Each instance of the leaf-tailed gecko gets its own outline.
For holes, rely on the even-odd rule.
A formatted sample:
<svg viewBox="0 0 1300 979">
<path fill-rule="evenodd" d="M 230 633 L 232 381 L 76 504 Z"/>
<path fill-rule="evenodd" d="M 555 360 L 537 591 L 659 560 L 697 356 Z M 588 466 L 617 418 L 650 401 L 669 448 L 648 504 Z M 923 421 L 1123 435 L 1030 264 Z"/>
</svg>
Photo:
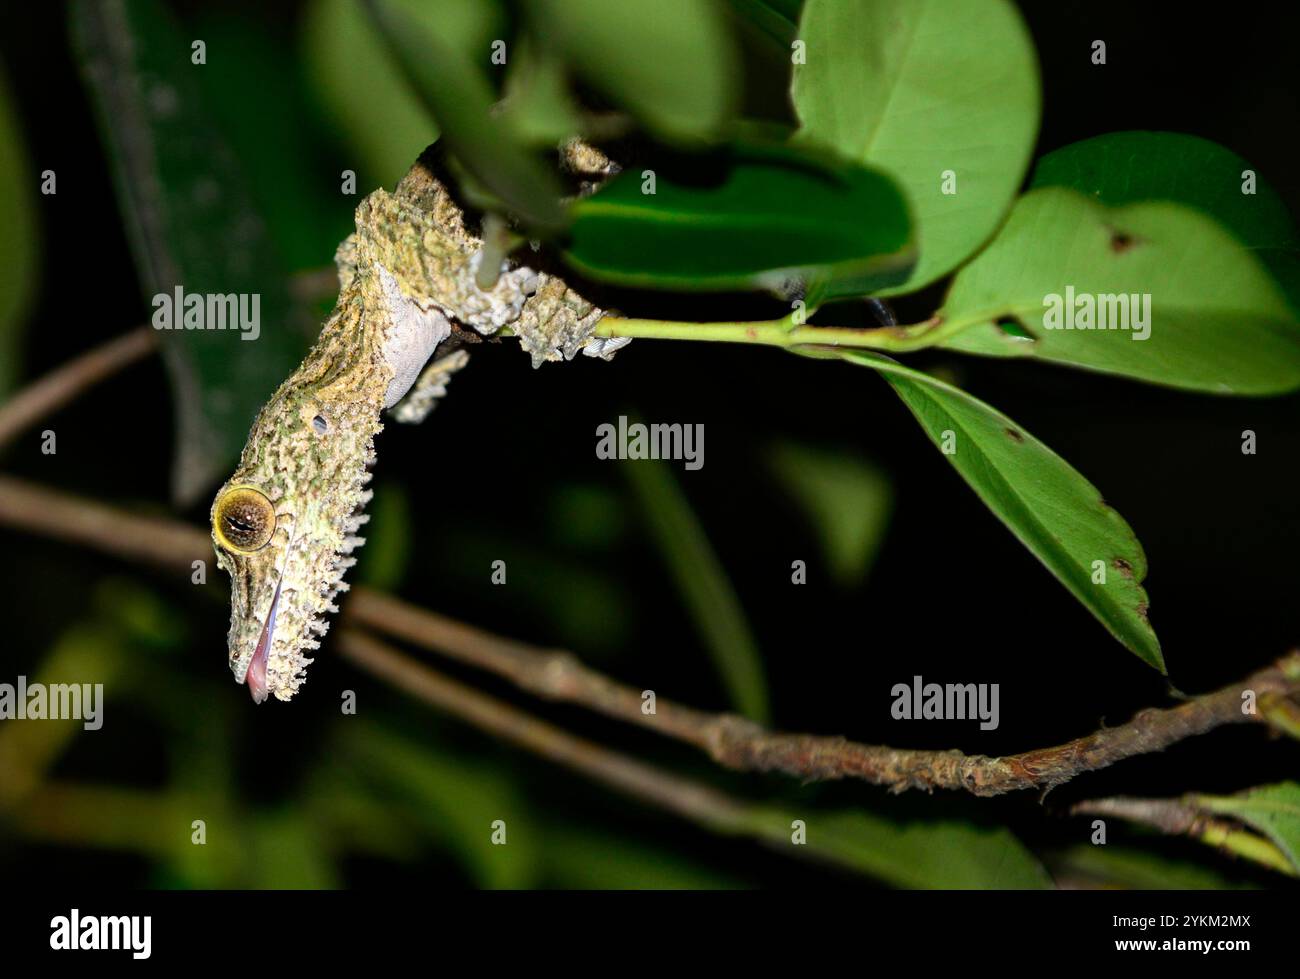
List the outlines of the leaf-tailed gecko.
<svg viewBox="0 0 1300 979">
<path fill-rule="evenodd" d="M 217 493 L 210 514 L 218 565 L 231 574 L 232 594 L 228 651 L 230 668 L 259 704 L 271 695 L 287 702 L 297 691 L 323 635 L 362 536 L 375 439 L 386 408 L 400 421 L 422 421 L 450 376 L 469 356 L 452 335 L 465 327 L 487 336 L 509 326 L 532 354 L 535 363 L 583 352 L 608 359 L 616 344 L 591 338 L 602 312 L 555 276 L 504 263 L 491 288 L 480 288 L 476 274 L 484 255 L 483 242 L 466 229 L 463 213 L 436 174 L 427 152 L 392 194 L 379 190 L 367 197 L 356 210 L 356 230 L 337 250 L 340 296 L 316 343 L 297 370 L 284 381 L 255 420 L 237 470 Z"/>
</svg>

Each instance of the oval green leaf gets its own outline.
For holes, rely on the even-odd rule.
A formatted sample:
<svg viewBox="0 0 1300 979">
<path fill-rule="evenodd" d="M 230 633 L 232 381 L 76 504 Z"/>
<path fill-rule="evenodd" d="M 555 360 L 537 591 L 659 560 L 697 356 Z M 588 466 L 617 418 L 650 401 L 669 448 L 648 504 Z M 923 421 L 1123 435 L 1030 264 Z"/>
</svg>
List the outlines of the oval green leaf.
<svg viewBox="0 0 1300 979">
<path fill-rule="evenodd" d="M 575 202 L 567 260 L 589 276 L 625 285 L 690 290 L 765 288 L 780 291 L 795 280 L 818 280 L 829 295 L 848 294 L 902 279 L 913 260 L 908 212 L 902 194 L 892 180 L 876 171 L 789 148 L 746 145 L 709 157 L 691 158 L 689 166 L 623 172 L 595 194 Z"/>
<path fill-rule="evenodd" d="M 1080 473 L 1008 417 L 964 391 L 877 354 L 863 351 L 844 351 L 842 358 L 880 371 L 931 438 L 989 509 L 1124 646 L 1155 668 L 1165 672 L 1159 641 L 1146 616 L 1149 602 L 1142 584 L 1148 570 L 1145 555 L 1131 528 Z"/>
<path fill-rule="evenodd" d="M 1214 393 L 1254 395 L 1281 393 L 1300 386 L 1300 324 L 1263 262 L 1215 221 L 1187 207 L 1165 202 L 1145 202 L 1112 209 L 1070 189 L 1042 188 L 1023 196 L 995 241 L 956 277 L 941 312 L 949 348 L 992 356 L 1026 356 L 1160 384 Z M 1109 329 L 1094 328 L 1104 319 Z"/>
<path fill-rule="evenodd" d="M 807 0 L 800 26 L 804 63 L 795 63 L 791 94 L 802 125 L 799 138 L 831 147 L 853 160 L 879 167 L 899 180 L 907 194 L 917 227 L 919 261 L 908 281 L 881 293 L 914 291 L 944 276 L 974 253 L 997 228 L 1020 185 L 1033 148 L 1040 112 L 1038 69 L 1032 42 L 1014 7 L 1003 0 Z"/>
<path fill-rule="evenodd" d="M 1288 297 L 1293 309 L 1300 312 L 1300 236 L 1280 195 L 1246 160 L 1216 143 L 1188 134 L 1168 132 L 1128 131 L 1107 134 L 1070 144 L 1043 157 L 1036 165 L 1030 187 L 1062 186 L 1080 191 L 1111 207 L 1148 200 L 1166 200 L 1188 205 L 1217 220 L 1266 265 Z"/>
</svg>

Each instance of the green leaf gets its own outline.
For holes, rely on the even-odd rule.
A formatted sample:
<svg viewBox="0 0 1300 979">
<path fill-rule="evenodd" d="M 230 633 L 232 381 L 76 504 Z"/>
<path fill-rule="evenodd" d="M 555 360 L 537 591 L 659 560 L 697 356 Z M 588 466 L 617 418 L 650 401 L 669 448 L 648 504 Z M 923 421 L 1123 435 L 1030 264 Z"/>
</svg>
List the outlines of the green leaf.
<svg viewBox="0 0 1300 979">
<path fill-rule="evenodd" d="M 743 882 L 664 847 L 650 844 L 633 837 L 605 833 L 593 826 L 556 824 L 546 827 L 544 855 L 548 885 L 571 889 L 596 889 L 711 890 L 744 888 Z"/>
<path fill-rule="evenodd" d="M 1111 209 L 1076 192 L 1060 188 L 1043 188 L 1023 196 L 995 241 L 957 276 L 939 314 L 955 334 L 944 344 L 953 349 L 986 355 L 1031 357 L 1171 386 L 1223 394 L 1274 394 L 1300 386 L 1300 325 L 1264 264 L 1216 222 L 1187 207 L 1165 202 L 1144 202 Z M 1048 329 L 1048 316 L 1084 294 L 1096 297 L 1128 296 L 1129 322 L 1149 303 L 1148 337 L 1139 329 Z M 1030 339 L 1010 335 L 997 324 L 1011 318 Z"/>
<path fill-rule="evenodd" d="M 711 139 L 731 114 L 740 66 L 728 32 L 715 4 L 702 0 L 529 0 L 530 25 L 586 82 L 638 117 L 660 135 L 673 139 Z"/>
<path fill-rule="evenodd" d="M 1236 889 L 1240 886 L 1214 871 L 1189 861 L 1169 859 L 1147 851 L 1110 844 L 1104 846 L 1080 844 L 1060 853 L 1058 861 L 1049 861 L 1057 877 L 1083 875 L 1108 887 L 1119 887 L 1143 890 L 1211 890 Z"/>
<path fill-rule="evenodd" d="M 676 580 L 677 586 L 728 690 L 735 709 L 752 720 L 766 724 L 770 710 L 763 661 L 737 595 L 692 508 L 666 463 L 648 459 L 629 462 L 621 467 L 647 516 L 649 529 Z"/>
<path fill-rule="evenodd" d="M 321 837 L 319 826 L 295 807 L 256 814 L 241 823 L 240 832 L 245 838 L 252 852 L 250 863 L 253 887 L 268 889 L 332 889 L 340 887 L 341 883 Z"/>
<path fill-rule="evenodd" d="M 191 503 L 234 465 L 257 411 L 302 356 L 307 338 L 290 329 L 292 309 L 286 268 L 250 198 L 238 162 L 208 115 L 192 62 L 190 42 L 158 0 L 93 2 L 82 0 L 72 8 L 73 35 L 83 75 L 90 90 L 113 170 L 117 192 L 145 299 L 183 288 L 185 295 L 259 296 L 259 331 L 254 341 L 252 331 L 178 329 L 161 332 L 162 351 L 172 387 L 177 436 L 172 482 L 174 498 L 182 505 Z"/>
<path fill-rule="evenodd" d="M 726 152 L 651 171 L 626 170 L 593 195 L 575 202 L 567 261 L 590 276 L 626 285 L 691 290 L 758 288 L 781 290 L 797 279 L 827 280 L 826 294 L 852 293 L 902 279 L 914 257 L 905 202 L 892 180 L 875 171 L 790 148 L 749 144 L 731 146 Z M 653 179 L 653 194 L 644 191 Z"/>
<path fill-rule="evenodd" d="M 995 231 L 1020 185 L 1035 139 L 1041 109 L 1037 65 L 1030 36 L 1012 5 L 1004 0 L 807 0 L 800 28 L 807 63 L 795 65 L 791 94 L 802 125 L 799 138 L 832 147 L 849 158 L 879 168 L 897 178 L 906 191 L 917 227 L 919 262 L 908 280 L 880 293 L 912 292 L 944 276 L 968 258 Z M 955 174 L 955 193 L 944 193 L 945 173 Z"/>
<path fill-rule="evenodd" d="M 352 157 L 331 168 L 328 140 L 339 129 L 337 119 L 325 130 L 298 60 L 286 57 L 283 38 L 265 23 L 254 19 L 254 12 L 206 7 L 186 23 L 194 37 L 205 39 L 208 51 L 207 63 L 194 71 L 202 87 L 202 96 L 244 171 L 249 192 L 276 245 L 292 270 L 315 270 L 328 266 L 339 241 L 354 231 L 353 220 L 357 198 L 341 194 L 342 169 L 363 170 Z"/>
<path fill-rule="evenodd" d="M 552 150 L 580 131 L 578 110 L 570 91 L 562 62 L 543 50 L 530 38 L 525 37 L 516 43 L 509 62 L 502 101 L 498 108 L 523 143 Z"/>
<path fill-rule="evenodd" d="M 1268 837 L 1285 855 L 1300 875 L 1300 782 L 1289 781 L 1252 789 L 1237 796 L 1223 797 L 1196 795 L 1190 797 L 1191 803 L 1199 808 L 1234 817 Z"/>
<path fill-rule="evenodd" d="M 39 255 L 38 225 L 34 203 L 36 188 L 21 137 L 16 111 L 2 73 L 0 73 L 0 398 L 9 392 L 17 378 L 20 343 L 20 327 L 33 299 Z"/>
<path fill-rule="evenodd" d="M 1046 889 L 1052 887 L 1051 879 L 1036 858 L 1005 828 L 985 828 L 958 821 L 914 821 L 900 823 L 863 811 L 797 813 L 764 809 L 751 816 L 757 830 L 780 848 L 791 846 L 791 820 L 797 816 L 806 823 L 806 846 L 809 851 L 837 864 L 903 888 L 950 889 Z"/>
<path fill-rule="evenodd" d="M 1147 619 L 1148 598 L 1141 584 L 1147 573 L 1146 557 L 1130 527 L 1085 478 L 1011 419 L 960 389 L 878 355 L 861 351 L 845 351 L 840 356 L 881 372 L 927 432 L 949 460 L 985 504 L 1010 530 L 1121 643 L 1149 664 L 1165 672 L 1159 642 Z M 1102 562 L 1105 583 L 1094 584 L 1095 562 Z"/>
<path fill-rule="evenodd" d="M 330 120 L 360 162 L 351 169 L 366 172 L 373 184 L 391 187 L 405 174 L 422 151 L 439 136 L 437 124 L 418 96 L 410 88 L 362 5 L 356 0 L 311 0 L 304 14 L 302 49 L 313 86 L 330 116 Z M 404 0 L 399 9 L 431 30 L 438 29 L 438 14 L 429 4 L 416 0 Z M 479 4 L 481 9 L 490 10 L 489 4 Z"/>
<path fill-rule="evenodd" d="M 785 443 L 774 447 L 770 461 L 783 484 L 808 513 L 819 534 L 832 576 L 844 588 L 860 582 L 870 567 L 887 530 L 892 509 L 892 488 L 888 477 L 874 466 L 849 454 L 824 452 L 795 443 Z"/>
<path fill-rule="evenodd" d="M 373 725 L 356 720 L 348 726 L 341 747 L 347 758 L 354 763 L 376 789 L 393 788 L 410 808 L 413 819 L 435 838 L 473 874 L 480 887 L 490 888 L 524 888 L 535 886 L 540 872 L 540 840 L 538 828 L 510 778 L 495 769 L 443 751 L 435 745 L 418 743 Z M 493 821 L 506 820 L 507 845 L 493 845 Z"/>
<path fill-rule="evenodd" d="M 731 6 L 739 16 L 751 23 L 764 34 L 784 48 L 789 49 L 796 37 L 803 0 L 729 0 Z"/>
<path fill-rule="evenodd" d="M 491 68 L 491 43 L 474 44 L 470 38 L 457 36 L 451 29 L 431 30 L 392 0 L 375 0 L 371 5 L 375 24 L 417 95 L 440 125 L 443 142 L 477 181 L 509 210 L 535 228 L 553 231 L 564 224 L 564 215 L 559 203 L 562 191 L 557 177 L 533 154 L 509 117 L 494 116 L 495 92 L 488 73 Z"/>
<path fill-rule="evenodd" d="M 1280 195 L 1243 158 L 1215 143 L 1186 133 L 1127 131 L 1102 135 L 1064 146 L 1039 160 L 1030 180 L 1031 187 L 1061 186 L 1080 191 L 1111 207 L 1149 200 L 1165 200 L 1188 205 L 1215 219 L 1262 260 L 1286 293 L 1294 310 L 1300 311 L 1300 235 Z M 1254 174 L 1254 188 L 1250 194 L 1244 191 L 1247 173 Z"/>
</svg>

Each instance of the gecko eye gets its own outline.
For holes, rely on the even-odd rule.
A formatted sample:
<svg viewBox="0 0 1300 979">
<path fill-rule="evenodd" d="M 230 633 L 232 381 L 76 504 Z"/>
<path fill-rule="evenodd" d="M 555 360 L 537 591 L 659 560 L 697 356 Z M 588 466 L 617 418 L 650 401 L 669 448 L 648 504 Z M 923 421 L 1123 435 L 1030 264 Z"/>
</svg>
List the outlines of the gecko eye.
<svg viewBox="0 0 1300 979">
<path fill-rule="evenodd" d="M 276 518 L 274 507 L 268 498 L 258 490 L 248 487 L 231 487 L 218 496 L 213 509 L 213 530 L 219 542 L 228 549 L 236 552 L 247 553 L 258 550 L 267 544 L 275 530 Z"/>
</svg>

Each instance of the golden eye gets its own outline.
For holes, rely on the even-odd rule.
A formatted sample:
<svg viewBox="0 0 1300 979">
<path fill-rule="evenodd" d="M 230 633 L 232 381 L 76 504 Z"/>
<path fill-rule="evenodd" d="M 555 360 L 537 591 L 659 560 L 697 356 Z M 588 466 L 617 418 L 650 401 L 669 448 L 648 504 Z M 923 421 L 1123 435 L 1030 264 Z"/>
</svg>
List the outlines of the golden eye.
<svg viewBox="0 0 1300 979">
<path fill-rule="evenodd" d="M 250 487 L 237 486 L 229 488 L 219 495 L 214 504 L 212 521 L 214 532 L 219 542 L 231 551 L 247 553 L 259 550 L 269 542 L 276 527 L 276 517 L 273 505 L 263 493 Z"/>
</svg>

